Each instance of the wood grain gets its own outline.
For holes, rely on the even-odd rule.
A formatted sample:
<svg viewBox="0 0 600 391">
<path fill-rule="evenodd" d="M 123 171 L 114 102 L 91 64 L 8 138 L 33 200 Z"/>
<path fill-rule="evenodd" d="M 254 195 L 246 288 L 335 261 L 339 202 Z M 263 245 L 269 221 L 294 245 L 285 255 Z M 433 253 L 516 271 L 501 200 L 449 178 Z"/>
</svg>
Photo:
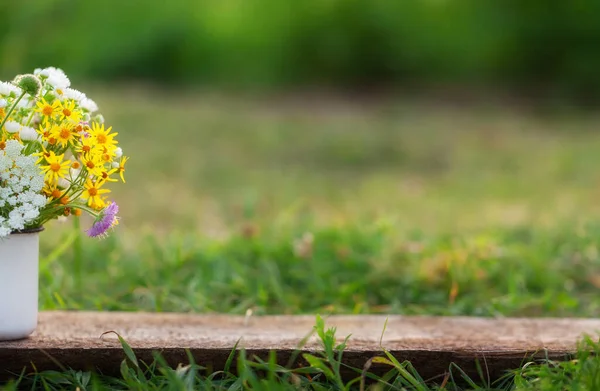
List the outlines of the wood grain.
<svg viewBox="0 0 600 391">
<path fill-rule="evenodd" d="M 297 348 L 300 341 L 311 332 L 315 322 L 315 316 L 270 316 L 246 318 L 242 316 L 122 312 L 56 312 L 41 312 L 37 331 L 29 338 L 18 341 L 0 342 L 0 374 L 2 378 L 18 373 L 25 367 L 31 372 L 33 363 L 38 370 L 59 369 L 59 365 L 76 369 L 93 369 L 109 374 L 117 373 L 124 354 L 115 334 L 103 334 L 113 330 L 127 340 L 140 359 L 151 362 L 153 351 L 160 351 L 170 364 L 187 363 L 186 348 L 191 351 L 197 363 L 217 370 L 222 368 L 236 342 L 251 355 L 266 356 L 270 350 L 275 350 L 280 361 L 284 364 Z M 390 316 L 383 336 L 386 316 L 333 316 L 326 318 L 327 327 L 335 326 L 340 340 L 351 334 L 344 358 L 345 363 L 361 369 L 369 359 L 382 353 L 381 345 L 401 361 L 409 359 L 425 379 L 443 375 L 453 361 L 471 375 L 476 375 L 475 363 L 478 359 L 491 378 L 497 378 L 509 369 L 515 369 L 534 356 L 564 359 L 573 352 L 580 337 L 585 334 L 596 338 L 600 329 L 600 320 L 591 319 L 509 318 L 439 317 L 416 317 Z M 301 349 L 307 351 L 319 350 L 319 344 L 313 335 Z M 387 369 L 380 365 L 371 368 L 377 372 Z"/>
</svg>

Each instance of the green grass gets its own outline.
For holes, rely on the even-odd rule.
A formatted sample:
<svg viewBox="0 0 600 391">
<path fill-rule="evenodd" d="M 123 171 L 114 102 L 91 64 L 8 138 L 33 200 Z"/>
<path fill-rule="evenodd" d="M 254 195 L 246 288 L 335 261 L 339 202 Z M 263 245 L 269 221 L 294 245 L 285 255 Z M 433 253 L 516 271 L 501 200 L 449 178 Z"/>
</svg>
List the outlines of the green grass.
<svg viewBox="0 0 600 391">
<path fill-rule="evenodd" d="M 215 312 L 298 313 L 328 312 L 552 316 L 593 316 L 598 313 L 600 215 L 599 184 L 600 118 L 568 112 L 536 115 L 515 109 L 482 105 L 466 108 L 401 101 L 345 101 L 316 97 L 228 97 L 196 93 L 147 89 L 91 89 L 90 95 L 97 100 L 131 158 L 125 184 L 114 188 L 113 198 L 121 205 L 122 223 L 109 240 L 81 239 L 81 251 L 74 252 L 68 244 L 77 239 L 70 224 L 51 224 L 42 236 L 41 308 Z M 65 243 L 63 253 L 56 243 Z"/>
<path fill-rule="evenodd" d="M 110 239 L 99 241 L 79 237 L 70 224 L 51 223 L 42 236 L 40 295 L 41 309 L 131 310 L 244 313 L 250 308 L 256 313 L 362 313 L 506 316 L 596 316 L 599 310 L 600 174 L 600 118 L 567 111 L 541 114 L 484 104 L 464 108 L 440 104 L 409 103 L 405 100 L 345 101 L 322 97 L 227 97 L 194 92 L 131 88 L 90 88 L 88 94 L 97 100 L 110 124 L 118 131 L 123 148 L 132 158 L 126 174 L 127 184 L 114 189 L 113 197 L 121 206 L 122 223 Z M 212 381 L 211 374 L 200 375 L 194 365 L 178 372 L 164 369 L 158 362 L 149 377 L 158 383 L 146 388 L 185 381 Z M 548 362 L 542 366 L 530 366 L 519 375 L 526 389 L 549 389 L 533 379 L 564 369 Z M 223 387 L 244 382 L 279 382 L 281 372 L 266 371 L 278 379 L 224 376 Z M 581 364 L 574 363 L 573 373 L 583 374 Z M 60 375 L 76 380 L 75 374 L 64 372 Z M 72 250 L 79 240 L 81 249 Z"/>
</svg>

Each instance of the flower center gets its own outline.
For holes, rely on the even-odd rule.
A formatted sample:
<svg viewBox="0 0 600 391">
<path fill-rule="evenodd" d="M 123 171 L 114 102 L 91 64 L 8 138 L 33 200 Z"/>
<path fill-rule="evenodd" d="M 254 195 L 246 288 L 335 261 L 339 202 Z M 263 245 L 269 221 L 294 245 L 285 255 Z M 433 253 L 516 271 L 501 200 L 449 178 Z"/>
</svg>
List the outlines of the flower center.
<svg viewBox="0 0 600 391">
<path fill-rule="evenodd" d="M 88 153 L 86 152 L 90 152 L 91 148 L 90 146 L 85 145 L 82 147 L 82 151 Z"/>
<path fill-rule="evenodd" d="M 48 143 L 51 145 L 55 145 L 57 141 L 55 138 L 51 137 L 48 139 Z"/>
<path fill-rule="evenodd" d="M 45 105 L 42 111 L 43 115 L 47 116 L 51 116 L 53 112 L 53 108 L 51 106 Z"/>
<path fill-rule="evenodd" d="M 62 166 L 58 163 L 54 163 L 56 162 L 52 163 L 51 163 L 50 167 L 52 171 L 56 172 L 60 171 L 61 167 Z"/>
<path fill-rule="evenodd" d="M 93 169 L 95 166 L 95 165 L 92 161 L 88 161 L 87 160 L 86 165 L 89 169 Z"/>
<path fill-rule="evenodd" d="M 63 114 L 68 117 L 71 115 L 71 111 L 67 108 L 64 108 L 63 110 Z"/>
<path fill-rule="evenodd" d="M 65 195 L 66 196 L 64 196 L 60 199 L 60 203 L 63 205 L 64 205 L 68 204 L 69 200 L 69 197 Z"/>
<path fill-rule="evenodd" d="M 92 187 L 93 188 L 88 189 L 88 193 L 93 197 L 97 195 L 98 193 L 97 189 Z"/>
<path fill-rule="evenodd" d="M 4 141 L 0 141 L 0 150 L 4 150 L 6 147 L 6 142 Z"/>
<path fill-rule="evenodd" d="M 96 138 L 98 143 L 101 144 L 102 144 L 106 143 L 107 139 L 105 135 L 101 134 L 98 134 Z"/>
<path fill-rule="evenodd" d="M 60 138 L 65 139 L 69 139 L 71 135 L 71 133 L 69 129 L 67 128 L 62 128 L 60 132 Z"/>
<path fill-rule="evenodd" d="M 54 189 L 51 194 L 52 198 L 57 199 L 61 196 L 61 194 L 60 190 L 56 189 Z"/>
<path fill-rule="evenodd" d="M 75 169 L 79 169 L 80 167 L 80 163 L 76 161 L 72 163 L 72 168 Z"/>
</svg>

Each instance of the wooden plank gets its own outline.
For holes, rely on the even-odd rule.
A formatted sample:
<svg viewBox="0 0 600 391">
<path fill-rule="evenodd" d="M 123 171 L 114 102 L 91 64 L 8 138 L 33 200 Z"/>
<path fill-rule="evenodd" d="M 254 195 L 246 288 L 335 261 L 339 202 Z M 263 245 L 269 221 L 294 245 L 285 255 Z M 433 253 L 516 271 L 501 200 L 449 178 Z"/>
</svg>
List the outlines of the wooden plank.
<svg viewBox="0 0 600 391">
<path fill-rule="evenodd" d="M 32 362 L 38 370 L 57 369 L 59 364 L 76 369 L 95 369 L 108 374 L 116 374 L 124 355 L 115 334 L 101 335 L 108 331 L 116 331 L 125 338 L 142 360 L 151 361 L 153 351 L 160 351 L 170 364 L 187 363 L 185 349 L 190 349 L 197 363 L 220 370 L 237 341 L 251 354 L 263 356 L 271 350 L 276 350 L 282 363 L 288 359 L 302 339 L 313 329 L 315 316 L 270 316 L 246 318 L 242 316 L 101 312 L 42 312 L 40 316 L 38 329 L 29 339 L 0 343 L 0 373 L 4 379 L 10 373 L 18 373 L 26 366 L 30 371 Z M 505 370 L 517 368 L 527 359 L 533 356 L 563 359 L 575 349 L 578 338 L 584 334 L 595 336 L 600 329 L 600 319 L 549 319 L 446 317 L 416 317 L 390 316 L 381 344 L 401 361 L 410 360 L 426 379 L 444 374 L 452 361 L 471 374 L 475 374 L 475 361 L 480 360 L 492 379 L 501 376 Z M 362 368 L 369 359 L 381 354 L 380 341 L 386 316 L 331 316 L 325 320 L 328 326 L 335 326 L 340 340 L 351 334 L 344 361 L 354 367 Z M 313 336 L 303 350 L 318 350 L 318 341 Z M 375 371 L 387 369 L 374 367 Z"/>
</svg>

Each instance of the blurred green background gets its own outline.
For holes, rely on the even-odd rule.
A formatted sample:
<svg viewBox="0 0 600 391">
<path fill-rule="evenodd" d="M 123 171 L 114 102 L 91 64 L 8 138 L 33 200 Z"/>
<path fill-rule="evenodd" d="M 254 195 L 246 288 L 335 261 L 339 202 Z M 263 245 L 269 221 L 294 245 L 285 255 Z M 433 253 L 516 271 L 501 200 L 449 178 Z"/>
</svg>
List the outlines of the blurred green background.
<svg viewBox="0 0 600 391">
<path fill-rule="evenodd" d="M 0 4 L 0 14 L 11 16 L 0 26 L 1 76 L 8 77 L 25 69 L 50 65 L 61 67 L 77 80 L 146 80 L 168 84 L 192 82 L 202 86 L 268 88 L 286 88 L 292 86 L 324 86 L 336 88 L 406 88 L 422 85 L 494 86 L 538 97 L 566 98 L 584 102 L 600 97 L 600 2 L 584 0 L 563 1 L 475 0 L 305 0 L 301 1 L 259 0 L 204 1 L 200 0 L 142 1 L 134 0 L 30 0 L 21 2 L 4 0 Z"/>
<path fill-rule="evenodd" d="M 216 1 L 50 0 L 0 1 L 0 15 L 8 15 L 0 26 L 0 80 L 40 67 L 59 66 L 72 78 L 73 86 L 96 101 L 128 157 L 126 184 L 115 184 L 110 197 L 120 205 L 120 226 L 107 242 L 78 237 L 69 224 L 50 223 L 42 238 L 42 308 L 129 309 L 196 311 L 294 313 L 310 311 L 597 316 L 600 311 L 600 249 L 600 170 L 600 115 L 593 109 L 600 97 L 600 1 L 434 0 L 224 0 Z"/>
</svg>

